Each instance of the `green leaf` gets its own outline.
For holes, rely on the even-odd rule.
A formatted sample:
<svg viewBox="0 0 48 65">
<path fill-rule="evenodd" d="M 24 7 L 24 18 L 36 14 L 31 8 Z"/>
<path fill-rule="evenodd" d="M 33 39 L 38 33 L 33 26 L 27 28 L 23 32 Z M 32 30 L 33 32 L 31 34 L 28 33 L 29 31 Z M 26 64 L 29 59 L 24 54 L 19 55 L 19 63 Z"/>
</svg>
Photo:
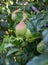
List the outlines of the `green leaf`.
<svg viewBox="0 0 48 65">
<path fill-rule="evenodd" d="M 44 54 L 40 55 L 42 56 L 37 56 L 35 57 L 25 65 L 48 65 L 48 53 Z"/>
<path fill-rule="evenodd" d="M 35 26 L 33 22 L 29 19 L 25 22 L 27 26 L 33 34 L 34 33 L 37 31 Z"/>
<path fill-rule="evenodd" d="M 10 37 L 9 36 L 5 36 L 4 40 L 3 38 L 3 43 L 9 43 L 10 41 Z"/>
<path fill-rule="evenodd" d="M 2 43 L 2 45 L 0 47 L 0 54 L 3 50 L 4 52 L 7 48 L 11 48 L 15 46 L 14 45 L 10 43 L 6 44 L 7 43 Z"/>
<path fill-rule="evenodd" d="M 18 12 L 16 15 L 16 22 L 20 22 L 22 20 L 23 16 L 22 17 L 22 12 Z"/>
<path fill-rule="evenodd" d="M 44 43 L 47 45 L 48 45 L 48 29 L 47 29 L 42 32 L 43 38 Z"/>
<path fill-rule="evenodd" d="M 5 19 L 5 15 L 1 14 L 0 15 L 0 19 Z"/>
<path fill-rule="evenodd" d="M 9 65 L 9 61 L 6 57 L 5 60 L 5 65 Z"/>
<path fill-rule="evenodd" d="M 6 44 L 5 44 L 4 48 L 5 46 L 5 48 L 14 47 L 14 45 L 10 43 Z"/>
<path fill-rule="evenodd" d="M 9 50 L 6 56 L 8 56 L 14 53 L 19 51 L 19 49 L 13 48 Z"/>
<path fill-rule="evenodd" d="M 36 17 L 38 21 L 44 18 L 45 16 L 45 14 L 40 12 L 41 13 L 37 14 L 37 17 Z"/>
<path fill-rule="evenodd" d="M 5 51 L 4 45 L 6 44 L 2 43 L 2 45 L 0 47 L 0 53 L 2 53 L 2 51 Z"/>
</svg>

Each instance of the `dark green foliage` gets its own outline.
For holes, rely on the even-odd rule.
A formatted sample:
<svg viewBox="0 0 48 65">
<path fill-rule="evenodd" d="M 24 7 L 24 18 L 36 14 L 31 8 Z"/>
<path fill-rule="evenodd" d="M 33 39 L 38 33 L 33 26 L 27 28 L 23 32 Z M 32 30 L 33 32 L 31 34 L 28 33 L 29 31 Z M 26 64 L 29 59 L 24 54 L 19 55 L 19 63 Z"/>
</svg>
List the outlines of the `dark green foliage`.
<svg viewBox="0 0 48 65">
<path fill-rule="evenodd" d="M 48 0 L 0 0 L 0 65 L 48 65 Z M 15 31 L 15 26 L 21 22 L 19 21 L 22 21 L 26 24 L 27 28 L 28 29 L 29 29 L 32 34 L 32 39 L 31 37 L 28 41 L 27 39 L 25 36 L 25 35 L 22 37 L 19 36 L 19 37 L 16 36 Z M 18 9 L 19 7 L 20 11 L 14 14 L 16 14 L 16 18 L 13 22 L 12 17 L 12 13 Z M 39 45 L 41 46 L 38 47 L 40 47 L 37 51 L 37 47 L 39 43 L 40 45 L 42 40 L 44 44 L 44 46 Z M 23 16 L 23 11 L 26 15 L 27 16 Z M 29 2 L 28 3 L 28 4 L 25 3 Z M 30 39 L 31 42 L 29 42 Z M 25 19 L 22 18 L 24 17 Z M 24 5 L 25 4 L 27 5 Z M 39 52 L 40 51 L 42 52 Z"/>
</svg>

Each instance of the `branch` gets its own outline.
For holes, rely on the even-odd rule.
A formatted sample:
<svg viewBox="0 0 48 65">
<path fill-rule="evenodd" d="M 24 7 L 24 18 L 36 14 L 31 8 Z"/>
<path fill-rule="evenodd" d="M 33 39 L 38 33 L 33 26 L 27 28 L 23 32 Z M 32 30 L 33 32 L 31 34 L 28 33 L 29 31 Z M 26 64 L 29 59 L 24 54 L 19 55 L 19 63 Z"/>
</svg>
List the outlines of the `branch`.
<svg viewBox="0 0 48 65">
<path fill-rule="evenodd" d="M 34 12 L 39 13 L 40 12 L 36 7 L 32 5 L 31 7 Z"/>
<path fill-rule="evenodd" d="M 32 4 L 31 8 L 34 12 L 39 13 L 40 11 L 33 5 Z M 26 2 L 25 1 L 24 6 L 26 6 L 30 3 Z"/>
</svg>

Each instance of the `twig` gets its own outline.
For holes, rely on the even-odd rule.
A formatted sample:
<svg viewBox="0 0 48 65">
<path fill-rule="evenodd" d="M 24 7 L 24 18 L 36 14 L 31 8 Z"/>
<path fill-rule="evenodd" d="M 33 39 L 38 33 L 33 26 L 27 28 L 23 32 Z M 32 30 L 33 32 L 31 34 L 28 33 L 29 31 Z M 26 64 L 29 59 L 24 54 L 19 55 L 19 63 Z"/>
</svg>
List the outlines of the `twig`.
<svg viewBox="0 0 48 65">
<path fill-rule="evenodd" d="M 31 7 L 34 12 L 39 13 L 40 12 L 36 7 L 32 5 Z"/>
</svg>

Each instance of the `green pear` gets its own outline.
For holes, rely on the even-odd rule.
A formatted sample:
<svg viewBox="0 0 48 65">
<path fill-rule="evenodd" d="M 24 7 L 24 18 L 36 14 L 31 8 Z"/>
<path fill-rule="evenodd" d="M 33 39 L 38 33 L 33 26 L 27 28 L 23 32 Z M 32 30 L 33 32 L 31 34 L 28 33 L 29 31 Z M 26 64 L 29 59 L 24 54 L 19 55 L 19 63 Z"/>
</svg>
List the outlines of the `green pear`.
<svg viewBox="0 0 48 65">
<path fill-rule="evenodd" d="M 33 41 L 34 41 L 35 38 L 34 37 L 32 33 L 28 28 L 27 31 L 25 35 L 27 41 L 30 43 Z"/>
<path fill-rule="evenodd" d="M 37 46 L 37 50 L 39 53 L 43 53 L 44 52 L 46 47 L 43 41 L 41 41 Z"/>
<path fill-rule="evenodd" d="M 22 21 L 18 24 L 17 25 L 15 28 L 16 37 L 17 36 L 24 36 L 27 30 L 27 28 L 24 22 Z"/>
<path fill-rule="evenodd" d="M 16 19 L 16 14 L 14 13 L 13 12 L 11 18 L 14 22 Z"/>
</svg>

